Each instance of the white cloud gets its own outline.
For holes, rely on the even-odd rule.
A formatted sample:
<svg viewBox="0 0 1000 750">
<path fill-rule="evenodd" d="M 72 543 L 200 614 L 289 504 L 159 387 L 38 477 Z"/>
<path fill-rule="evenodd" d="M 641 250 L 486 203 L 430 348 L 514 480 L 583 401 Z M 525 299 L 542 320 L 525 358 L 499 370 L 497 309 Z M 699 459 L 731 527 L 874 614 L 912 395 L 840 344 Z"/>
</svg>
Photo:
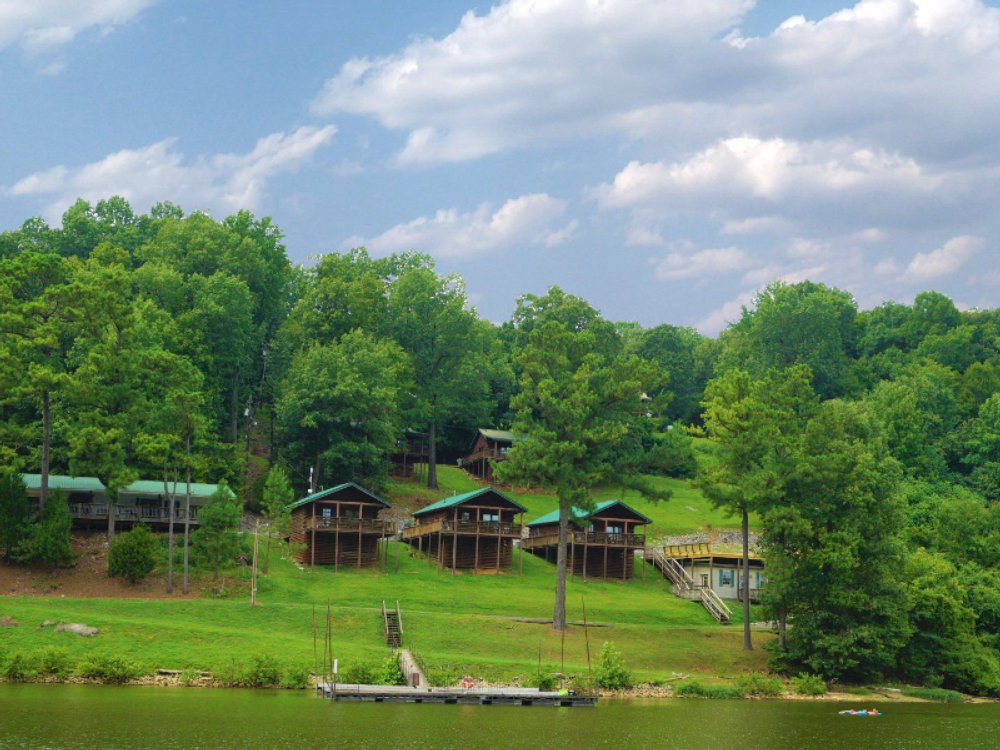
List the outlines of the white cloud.
<svg viewBox="0 0 1000 750">
<path fill-rule="evenodd" d="M 707 46 L 720 46 L 715 40 L 755 4 L 750 0 L 513 0 L 495 5 L 486 15 L 466 14 L 453 32 L 440 40 L 422 39 L 387 57 L 350 59 L 325 85 L 312 104 L 316 114 L 343 112 L 374 116 L 386 127 L 408 132 L 407 143 L 399 157 L 402 163 L 468 160 L 535 140 L 614 131 L 636 126 L 627 122 L 631 114 L 664 101 L 694 96 L 714 75 L 719 66 L 703 54 Z"/>
<path fill-rule="evenodd" d="M 310 160 L 316 151 L 330 142 L 336 131 L 335 126 L 302 127 L 290 133 L 275 133 L 259 140 L 250 152 L 243 154 L 219 154 L 188 159 L 176 149 L 176 139 L 168 139 L 137 149 L 125 149 L 109 155 L 99 161 L 77 167 L 59 166 L 24 177 L 6 192 L 11 197 L 46 196 L 51 200 L 45 213 L 54 220 L 79 197 L 94 201 L 113 195 L 123 196 L 137 208 L 144 210 L 159 201 L 169 200 L 189 209 L 214 209 L 227 213 L 243 208 L 256 208 L 262 199 L 268 180 L 277 174 L 295 169 Z"/>
<path fill-rule="evenodd" d="M 753 217 L 737 220 L 727 220 L 720 231 L 722 235 L 743 235 L 760 234 L 785 231 L 788 227 L 788 221 L 780 217 L 769 216 Z"/>
<path fill-rule="evenodd" d="M 710 336 L 715 336 L 728 325 L 739 320 L 744 308 L 751 306 L 757 294 L 757 290 L 751 290 L 742 293 L 735 298 L 717 308 L 696 324 L 696 328 L 703 333 Z"/>
<path fill-rule="evenodd" d="M 983 242 L 981 238 L 970 236 L 960 236 L 947 241 L 943 246 L 930 252 L 917 254 L 908 265 L 904 273 L 904 279 L 911 281 L 924 282 L 954 273 L 958 270 L 982 248 Z"/>
<path fill-rule="evenodd" d="M 160 0 L 0 0 L 0 50 L 17 44 L 29 52 L 37 52 L 68 43 L 84 30 L 95 29 L 106 31 L 135 20 L 141 12 L 156 4 Z"/>
<path fill-rule="evenodd" d="M 661 280 L 674 280 L 698 278 L 709 276 L 723 275 L 747 268 L 751 263 L 751 259 L 743 250 L 733 247 L 708 249 L 688 254 L 677 252 L 670 253 L 655 266 L 655 277 Z"/>
<path fill-rule="evenodd" d="M 398 225 L 371 239 L 355 237 L 344 242 L 348 246 L 363 245 L 370 251 L 379 255 L 414 249 L 431 253 L 438 257 L 466 257 L 484 254 L 520 244 L 532 244 L 553 247 L 567 241 L 578 226 L 575 220 L 560 228 L 556 226 L 565 213 L 567 204 L 542 192 L 511 199 L 494 211 L 490 204 L 483 204 L 473 211 L 462 213 L 455 209 L 439 210 L 431 217 L 420 217 L 409 222 Z"/>
</svg>

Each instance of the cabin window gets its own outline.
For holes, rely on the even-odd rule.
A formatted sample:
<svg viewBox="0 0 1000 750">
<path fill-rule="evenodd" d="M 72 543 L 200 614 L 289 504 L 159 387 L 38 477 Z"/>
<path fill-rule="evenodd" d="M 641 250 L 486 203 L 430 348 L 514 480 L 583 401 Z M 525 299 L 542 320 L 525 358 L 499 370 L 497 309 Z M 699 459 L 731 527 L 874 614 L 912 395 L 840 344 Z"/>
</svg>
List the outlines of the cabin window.
<svg viewBox="0 0 1000 750">
<path fill-rule="evenodd" d="M 708 588 L 709 584 L 709 574 L 701 574 L 701 588 Z"/>
<path fill-rule="evenodd" d="M 615 525 L 609 524 L 607 527 L 607 533 L 612 534 L 623 534 L 623 527 L 620 525 Z"/>
<path fill-rule="evenodd" d="M 720 569 L 719 572 L 719 586 L 730 586 L 734 585 L 735 577 L 735 571 Z"/>
<path fill-rule="evenodd" d="M 328 507 L 324 507 L 321 509 L 322 517 L 325 518 L 332 518 L 332 509 Z"/>
<path fill-rule="evenodd" d="M 360 511 L 356 508 L 347 508 L 342 511 L 343 517 L 349 519 L 357 519 Z"/>
<path fill-rule="evenodd" d="M 482 520 L 485 522 L 499 522 L 499 513 L 491 513 L 487 512 L 482 514 Z"/>
<path fill-rule="evenodd" d="M 469 511 L 463 511 L 461 514 L 461 520 L 466 521 L 470 521 L 471 519 L 471 515 Z"/>
</svg>

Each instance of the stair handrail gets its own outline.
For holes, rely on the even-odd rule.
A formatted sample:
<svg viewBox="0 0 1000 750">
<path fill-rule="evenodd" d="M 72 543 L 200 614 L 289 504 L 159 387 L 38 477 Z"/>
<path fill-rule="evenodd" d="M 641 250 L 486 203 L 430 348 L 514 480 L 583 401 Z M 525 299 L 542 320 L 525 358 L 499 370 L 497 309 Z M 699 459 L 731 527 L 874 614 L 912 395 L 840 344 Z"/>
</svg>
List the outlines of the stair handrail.
<svg viewBox="0 0 1000 750">
<path fill-rule="evenodd" d="M 396 613 L 399 630 L 400 642 L 402 642 L 403 630 L 403 626 L 400 608 L 398 600 L 396 600 Z"/>
</svg>

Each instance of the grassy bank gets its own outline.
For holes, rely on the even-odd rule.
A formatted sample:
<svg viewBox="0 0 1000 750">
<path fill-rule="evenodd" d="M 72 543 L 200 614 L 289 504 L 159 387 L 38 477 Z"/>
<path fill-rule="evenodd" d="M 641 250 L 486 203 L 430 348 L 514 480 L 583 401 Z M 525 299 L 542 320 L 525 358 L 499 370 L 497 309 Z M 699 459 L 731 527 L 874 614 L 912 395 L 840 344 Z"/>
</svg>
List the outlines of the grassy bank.
<svg viewBox="0 0 1000 750">
<path fill-rule="evenodd" d="M 525 553 L 522 574 L 481 575 L 441 573 L 405 545 L 390 547 L 390 569 L 395 571 L 398 550 L 398 572 L 303 570 L 272 552 L 271 573 L 259 583 L 260 604 L 251 610 L 246 592 L 230 581 L 228 598 L 153 599 L 10 597 L 3 600 L 0 614 L 16 618 L 21 627 L 0 629 L 0 647 L 8 652 L 40 652 L 51 646 L 66 650 L 72 660 L 115 654 L 131 658 L 146 672 L 159 668 L 220 670 L 232 662 L 265 653 L 275 656 L 283 666 L 313 667 L 312 604 L 323 619 L 327 600 L 331 603 L 335 655 L 345 664 L 354 660 L 376 663 L 385 657 L 379 608 L 382 600 L 401 603 L 406 645 L 417 654 L 436 683 L 467 673 L 493 680 L 534 679 L 540 648 L 544 671 L 560 670 L 562 639 L 549 625 L 521 622 L 511 618 L 545 618 L 551 616 L 554 566 Z M 595 658 L 604 640 L 614 641 L 639 680 L 662 680 L 677 672 L 711 676 L 763 668 L 766 658 L 762 651 L 743 653 L 739 626 L 718 626 L 698 604 L 679 600 L 648 569 L 645 586 L 640 578 L 629 583 L 571 581 L 568 596 L 570 618 L 581 619 L 581 595 L 585 597 L 589 622 L 611 626 L 590 628 L 590 650 Z M 565 637 L 565 667 L 568 674 L 587 674 L 585 629 L 572 627 Z M 85 623 L 100 629 L 100 635 L 89 639 L 37 627 L 45 620 Z M 771 636 L 759 632 L 759 643 Z"/>
</svg>

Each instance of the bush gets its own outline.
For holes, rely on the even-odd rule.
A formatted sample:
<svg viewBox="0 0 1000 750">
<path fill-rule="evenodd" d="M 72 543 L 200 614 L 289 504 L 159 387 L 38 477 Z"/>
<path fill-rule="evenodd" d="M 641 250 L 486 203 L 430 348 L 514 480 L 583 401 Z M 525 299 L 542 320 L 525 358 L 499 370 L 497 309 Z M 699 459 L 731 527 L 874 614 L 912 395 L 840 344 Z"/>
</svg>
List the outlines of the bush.
<svg viewBox="0 0 1000 750">
<path fill-rule="evenodd" d="M 67 650 L 51 647 L 44 650 L 38 659 L 37 667 L 42 673 L 65 676 L 73 669 L 73 662 Z"/>
<path fill-rule="evenodd" d="M 735 687 L 743 696 L 766 697 L 773 697 L 781 695 L 784 691 L 784 686 L 779 678 L 753 672 L 740 675 L 735 681 Z"/>
<path fill-rule="evenodd" d="M 544 672 L 538 675 L 537 675 L 533 686 L 544 692 L 549 692 L 555 690 L 557 682 L 556 678 L 552 674 Z"/>
<path fill-rule="evenodd" d="M 142 672 L 136 663 L 123 656 L 115 655 L 103 655 L 90 658 L 79 666 L 77 673 L 82 677 L 101 680 L 109 684 L 124 684 L 140 676 Z"/>
<path fill-rule="evenodd" d="M 863 696 L 871 695 L 873 691 L 870 688 L 861 686 L 844 686 L 842 691 L 852 695 Z"/>
<path fill-rule="evenodd" d="M 742 693 L 737 687 L 726 685 L 714 685 L 704 684 L 696 681 L 679 683 L 673 690 L 674 695 L 680 697 L 685 697 L 719 699 L 738 699 L 743 697 Z"/>
<path fill-rule="evenodd" d="M 25 537 L 17 544 L 11 557 L 19 562 L 34 563 L 52 567 L 69 565 L 73 559 L 70 535 L 72 523 L 65 493 L 57 490 L 50 495 L 37 522 L 29 526 Z"/>
<path fill-rule="evenodd" d="M 267 655 L 256 655 L 251 661 L 240 681 L 242 685 L 253 688 L 274 687 L 279 684 L 281 676 L 280 670 L 274 657 Z"/>
<path fill-rule="evenodd" d="M 383 663 L 380 672 L 377 677 L 377 684 L 384 685 L 405 685 L 405 679 L 399 665 L 399 657 L 395 654 L 390 654 Z"/>
<path fill-rule="evenodd" d="M 181 683 L 190 686 L 199 683 L 200 679 L 200 674 L 198 670 L 189 668 L 182 671 L 178 678 Z"/>
<path fill-rule="evenodd" d="M 902 691 L 905 696 L 918 698 L 923 700 L 947 703 L 962 703 L 964 699 L 963 695 L 958 692 L 944 689 L 930 688 L 909 688 Z"/>
<path fill-rule="evenodd" d="M 823 678 L 817 675 L 804 674 L 793 678 L 790 681 L 793 689 L 797 694 L 813 696 L 818 695 L 825 695 L 828 691 L 827 685 Z"/>
<path fill-rule="evenodd" d="M 10 681 L 21 682 L 34 679 L 37 675 L 32 658 L 23 653 L 18 651 L 10 654 L 3 666 L 2 672 L 4 677 Z"/>
<path fill-rule="evenodd" d="M 136 584 L 150 575 L 156 566 L 157 555 L 159 548 L 157 539 L 146 525 L 138 525 L 130 531 L 116 535 L 108 553 L 108 574 L 113 577 L 123 577 Z"/>
<path fill-rule="evenodd" d="M 357 662 L 344 667 L 337 676 L 337 681 L 342 683 L 355 684 L 375 684 L 378 676 L 379 669 L 367 663 Z"/>
<path fill-rule="evenodd" d="M 246 671 L 245 667 L 243 663 L 232 657 L 229 662 L 214 671 L 213 676 L 219 685 L 226 687 L 237 687 L 241 685 Z"/>
<path fill-rule="evenodd" d="M 304 689 L 309 686 L 310 680 L 310 673 L 308 669 L 304 667 L 293 666 L 286 669 L 282 677 L 280 684 L 281 688 L 299 690 Z"/>
<path fill-rule="evenodd" d="M 20 474 L 8 471 L 7 473 L 0 473 L 0 547 L 4 550 L 7 557 L 11 557 L 13 553 L 27 535 L 30 525 L 30 507 L 25 484 Z"/>
<path fill-rule="evenodd" d="M 605 642 L 599 657 L 596 675 L 600 687 L 613 690 L 627 689 L 632 685 L 631 675 L 625 664 L 621 655 L 612 642 Z"/>
</svg>

